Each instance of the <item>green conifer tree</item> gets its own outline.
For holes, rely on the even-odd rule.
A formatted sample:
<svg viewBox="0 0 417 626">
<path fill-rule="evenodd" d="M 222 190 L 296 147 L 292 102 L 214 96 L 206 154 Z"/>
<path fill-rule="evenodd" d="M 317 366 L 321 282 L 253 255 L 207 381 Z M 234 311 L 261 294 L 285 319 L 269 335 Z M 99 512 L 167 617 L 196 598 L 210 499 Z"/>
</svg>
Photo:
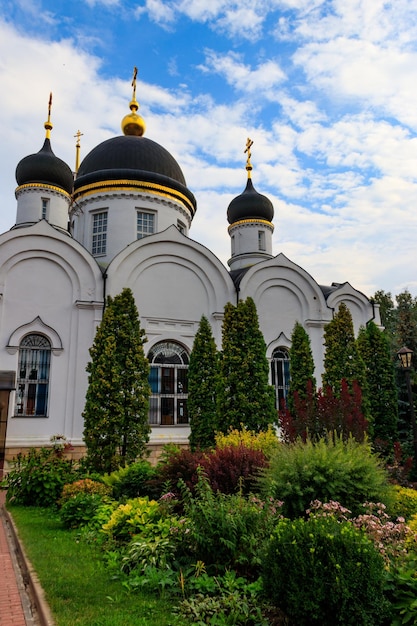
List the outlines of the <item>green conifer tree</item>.
<svg viewBox="0 0 417 626">
<path fill-rule="evenodd" d="M 148 409 L 150 390 L 148 381 L 149 365 L 144 353 L 143 345 L 146 340 L 139 318 L 133 295 L 130 289 L 125 289 L 114 298 L 108 297 L 102 320 L 97 330 L 93 345 L 90 349 L 91 360 L 87 366 L 89 381 L 84 412 L 84 439 L 87 449 L 87 464 L 92 470 L 104 473 L 131 462 L 144 453 L 149 439 Z"/>
<path fill-rule="evenodd" d="M 188 374 L 188 412 L 191 431 L 189 441 L 192 450 L 200 449 L 202 450 L 214 447 L 215 443 L 216 415 L 216 394 L 218 374 L 218 360 L 217 349 L 210 324 L 206 317 L 202 316 L 194 341 L 189 363 Z"/>
<path fill-rule="evenodd" d="M 267 430 L 268 426 L 277 420 L 277 413 L 275 407 L 274 390 L 268 381 L 269 377 L 269 367 L 266 355 L 266 345 L 262 334 L 259 328 L 259 322 L 254 302 L 250 297 L 245 301 L 240 301 L 236 307 L 228 303 L 225 308 L 222 336 L 222 352 L 220 362 L 220 374 L 219 379 L 217 411 L 218 430 L 226 434 L 231 428 L 240 430 L 243 426 L 252 431 L 257 432 Z"/>
<path fill-rule="evenodd" d="M 369 396 L 370 410 L 373 420 L 372 436 L 379 452 L 388 454 L 392 451 L 393 445 L 398 437 L 397 427 L 398 421 L 398 398 L 395 371 L 387 338 L 372 320 L 366 327 L 361 327 L 357 341 L 357 345 L 366 369 L 367 383 Z"/>
<path fill-rule="evenodd" d="M 310 339 L 304 327 L 297 321 L 294 326 L 291 337 L 290 360 L 290 384 L 287 402 L 290 412 L 294 415 L 294 393 L 297 393 L 300 399 L 306 399 L 308 384 L 314 390 L 316 387 L 316 380 L 314 376 L 314 362 L 311 347 Z"/>
<path fill-rule="evenodd" d="M 324 333 L 324 342 L 326 350 L 324 360 L 323 388 L 330 387 L 336 398 L 340 396 L 342 380 L 346 380 L 350 391 L 353 389 L 353 381 L 357 382 L 362 392 L 362 413 L 369 423 L 371 418 L 369 404 L 365 365 L 358 351 L 355 338 L 352 316 L 346 304 L 342 302 L 333 318 L 326 327 Z"/>
</svg>

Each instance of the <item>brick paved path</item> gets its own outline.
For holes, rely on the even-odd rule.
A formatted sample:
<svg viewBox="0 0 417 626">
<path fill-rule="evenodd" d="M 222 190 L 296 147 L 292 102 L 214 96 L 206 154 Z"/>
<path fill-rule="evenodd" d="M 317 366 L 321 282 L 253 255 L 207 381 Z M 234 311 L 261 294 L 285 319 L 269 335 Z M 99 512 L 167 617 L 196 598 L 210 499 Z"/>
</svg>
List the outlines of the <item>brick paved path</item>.
<svg viewBox="0 0 417 626">
<path fill-rule="evenodd" d="M 7 532 L 5 525 L 5 521 L 2 510 L 5 499 L 5 492 L 0 489 L 0 626 L 26 626 L 25 612 L 24 611 L 12 554 L 10 552 L 10 546 L 8 541 Z"/>
</svg>

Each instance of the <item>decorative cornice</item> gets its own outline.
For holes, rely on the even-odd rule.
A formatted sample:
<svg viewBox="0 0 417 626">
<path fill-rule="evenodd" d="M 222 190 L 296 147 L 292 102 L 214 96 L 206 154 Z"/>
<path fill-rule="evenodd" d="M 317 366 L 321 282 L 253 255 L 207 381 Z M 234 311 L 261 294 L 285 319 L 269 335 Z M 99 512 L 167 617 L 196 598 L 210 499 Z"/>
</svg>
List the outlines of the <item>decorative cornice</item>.
<svg viewBox="0 0 417 626">
<path fill-rule="evenodd" d="M 160 185 L 143 181 L 121 180 L 105 180 L 86 185 L 81 187 L 74 192 L 74 200 L 79 197 L 93 194 L 100 190 L 108 188 L 113 191 L 128 191 L 145 190 L 151 194 L 158 194 L 169 198 L 173 198 L 185 205 L 194 217 L 195 210 L 191 202 L 185 195 L 178 191 L 165 186 Z"/>
<path fill-rule="evenodd" d="M 22 193 L 33 191 L 34 187 L 35 188 L 40 191 L 40 190 L 44 189 L 59 195 L 63 195 L 66 199 L 71 200 L 71 195 L 67 192 L 61 188 L 56 186 L 43 183 L 26 183 L 19 186 L 15 189 L 15 198 Z"/>
<path fill-rule="evenodd" d="M 256 225 L 261 225 L 267 228 L 272 232 L 274 231 L 274 225 L 267 220 L 252 218 L 240 220 L 229 225 L 228 230 L 229 234 L 235 227 L 248 227 Z"/>
</svg>

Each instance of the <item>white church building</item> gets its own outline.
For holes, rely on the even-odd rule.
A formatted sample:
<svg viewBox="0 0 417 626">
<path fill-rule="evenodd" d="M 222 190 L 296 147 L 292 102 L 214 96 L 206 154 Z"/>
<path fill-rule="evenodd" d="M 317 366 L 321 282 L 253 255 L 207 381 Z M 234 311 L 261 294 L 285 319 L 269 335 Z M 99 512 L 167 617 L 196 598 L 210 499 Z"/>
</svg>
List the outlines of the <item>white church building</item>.
<svg viewBox="0 0 417 626">
<path fill-rule="evenodd" d="M 202 315 L 207 316 L 220 349 L 224 305 L 249 297 L 254 299 L 265 341 L 277 403 L 285 395 L 288 382 L 290 337 L 296 320 L 303 324 L 310 338 L 318 381 L 321 377 L 324 352 L 323 331 L 340 303 L 345 302 L 352 314 L 356 331 L 372 318 L 379 325 L 379 313 L 366 296 L 347 283 L 321 286 L 306 271 L 282 254 L 274 256 L 272 248 L 273 206 L 269 199 L 255 190 L 251 177 L 250 140 L 247 145 L 247 187 L 225 209 L 232 252 L 227 269 L 212 252 L 188 236 L 196 213 L 196 199 L 188 188 L 179 164 L 163 146 L 143 136 L 145 125 L 138 112 L 135 80 L 130 110 L 122 122 L 123 134 L 98 144 L 82 161 L 75 176 L 68 165 L 52 153 L 51 140 L 50 106 L 44 143 L 40 151 L 24 158 L 16 165 L 16 224 L 0 238 L 0 464 L 30 446 L 47 446 L 52 435 L 64 435 L 79 452 L 83 446 L 83 411 L 88 380 L 86 366 L 106 296 L 119 294 L 125 286 L 132 289 L 147 338 L 145 351 L 150 362 L 152 395 L 150 402 L 151 446 L 156 448 L 168 442 L 187 443 L 189 432 L 187 409 L 187 366 L 195 335 Z"/>
</svg>

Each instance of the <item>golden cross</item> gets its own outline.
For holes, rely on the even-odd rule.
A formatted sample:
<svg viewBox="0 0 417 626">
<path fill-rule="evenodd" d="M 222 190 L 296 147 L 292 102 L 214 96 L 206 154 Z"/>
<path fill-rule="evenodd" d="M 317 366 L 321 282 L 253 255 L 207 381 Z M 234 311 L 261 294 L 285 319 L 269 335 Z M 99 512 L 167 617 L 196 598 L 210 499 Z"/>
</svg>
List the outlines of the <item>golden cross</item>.
<svg viewBox="0 0 417 626">
<path fill-rule="evenodd" d="M 80 147 L 80 137 L 84 135 L 83 134 L 79 129 L 76 134 L 73 136 L 78 139 L 77 140 L 76 147 Z"/>
<path fill-rule="evenodd" d="M 134 68 L 132 81 L 133 93 L 133 99 L 137 98 L 136 97 L 136 80 L 138 71 L 136 65 Z"/>
<path fill-rule="evenodd" d="M 50 94 L 48 106 L 48 119 L 49 119 L 51 114 L 52 100 L 52 92 L 50 92 Z"/>
<path fill-rule="evenodd" d="M 246 148 L 244 151 L 244 153 L 248 152 L 248 158 L 247 156 L 248 161 L 250 160 L 251 156 L 250 148 L 252 147 L 253 143 L 253 141 L 249 138 L 247 138 L 246 147 Z"/>
</svg>

